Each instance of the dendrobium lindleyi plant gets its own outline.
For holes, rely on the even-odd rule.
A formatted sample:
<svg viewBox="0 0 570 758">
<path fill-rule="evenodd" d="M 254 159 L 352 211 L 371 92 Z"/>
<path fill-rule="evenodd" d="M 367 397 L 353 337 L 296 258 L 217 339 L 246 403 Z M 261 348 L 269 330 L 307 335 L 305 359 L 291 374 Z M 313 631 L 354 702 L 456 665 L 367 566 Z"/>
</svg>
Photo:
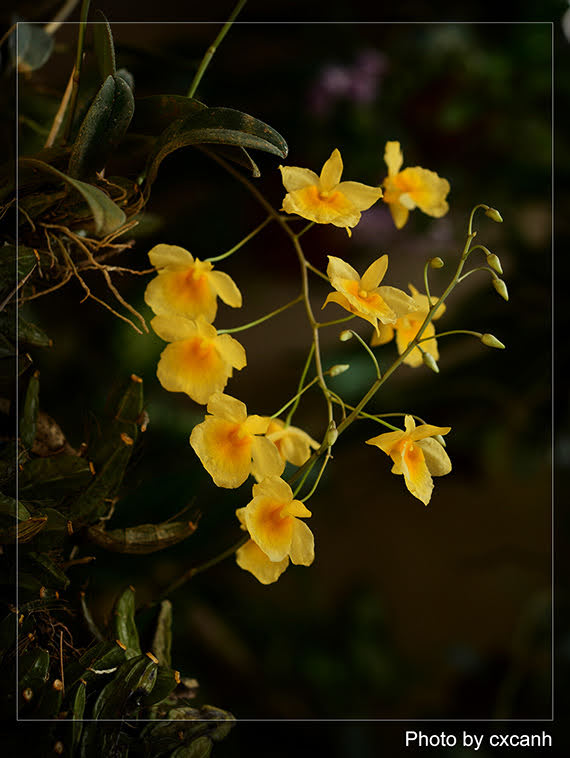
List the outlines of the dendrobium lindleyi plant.
<svg viewBox="0 0 570 758">
<path fill-rule="evenodd" d="M 416 310 L 398 318 L 394 324 L 382 324 L 377 332 L 373 333 L 371 341 L 372 346 L 382 345 L 392 340 L 396 335 L 396 343 L 398 352 L 401 356 L 416 336 L 430 310 L 430 302 L 427 295 L 421 293 L 410 283 L 409 288 L 416 306 Z M 424 363 L 422 352 L 430 354 L 436 362 L 439 358 L 439 353 L 435 336 L 435 328 L 433 321 L 429 322 L 422 335 L 421 350 L 418 346 L 412 349 L 402 362 L 416 368 Z M 446 308 L 445 304 L 440 304 L 432 315 L 432 320 L 437 319 L 444 313 Z M 438 298 L 431 295 L 431 305 L 436 305 Z"/>
<path fill-rule="evenodd" d="M 382 188 L 369 186 L 355 181 L 340 181 L 343 169 L 343 163 L 339 150 L 335 149 L 323 166 L 320 176 L 311 170 L 298 167 L 280 166 L 284 186 L 288 193 L 283 200 L 283 210 L 320 224 L 330 224 L 345 228 L 350 237 L 352 227 L 357 225 L 361 217 L 361 212 L 370 208 L 382 195 Z"/>
<path fill-rule="evenodd" d="M 398 141 L 387 141 L 385 149 L 384 159 L 388 169 L 388 175 L 383 181 L 384 191 L 383 201 L 388 204 L 396 227 L 400 229 L 404 226 L 408 218 L 409 212 L 417 207 L 428 215 L 438 218 L 446 214 L 449 209 L 446 197 L 450 189 L 449 182 L 432 171 L 418 166 L 409 167 L 400 172 L 403 161 L 403 155 Z"/>
<path fill-rule="evenodd" d="M 328 295 L 322 307 L 324 308 L 329 302 L 334 302 L 353 314 L 368 321 L 378 332 L 379 324 L 394 324 L 398 318 L 413 311 L 415 307 L 413 299 L 401 290 L 390 286 L 379 286 L 385 275 L 388 265 L 388 255 L 383 255 L 372 263 L 361 277 L 352 266 L 341 259 L 333 256 L 328 256 L 329 260 L 327 274 L 331 284 L 337 291 Z"/>
<path fill-rule="evenodd" d="M 246 507 L 237 509 L 236 514 L 243 528 L 248 531 L 251 539 L 236 552 L 236 559 L 241 568 L 251 572 L 260 582 L 267 584 L 275 581 L 286 568 L 290 559 L 294 564 L 308 566 L 314 561 L 314 538 L 310 528 L 300 519 L 311 517 L 311 513 L 301 501 L 295 499 L 290 486 L 279 477 L 267 477 L 254 486 L 252 490 L 253 498 Z"/>
<path fill-rule="evenodd" d="M 182 315 L 192 319 L 202 315 L 209 324 L 214 321 L 217 311 L 217 297 L 234 309 L 242 306 L 242 295 L 235 283 L 227 273 L 213 270 L 213 264 L 208 261 L 201 261 L 183 248 L 175 245 L 158 244 L 148 253 L 151 264 L 157 269 L 157 275 L 148 284 L 145 293 L 145 301 L 156 315 L 163 316 Z"/>
<path fill-rule="evenodd" d="M 287 424 L 283 421 L 277 418 L 268 418 L 269 423 L 266 435 L 276 446 L 283 460 L 297 466 L 301 466 L 307 461 L 311 454 L 311 450 L 315 450 L 319 448 L 319 443 L 303 430 L 297 427 Z"/>
<path fill-rule="evenodd" d="M 451 428 L 423 424 L 417 427 L 414 418 L 410 415 L 405 415 L 405 431 L 399 430 L 385 433 L 370 439 L 366 443 L 378 447 L 393 460 L 392 474 L 403 474 L 406 486 L 410 493 L 427 505 L 430 501 L 433 489 L 433 481 L 432 476 L 441 476 L 449 473 L 452 467 L 451 462 L 443 446 L 433 436 L 447 434 Z"/>
</svg>

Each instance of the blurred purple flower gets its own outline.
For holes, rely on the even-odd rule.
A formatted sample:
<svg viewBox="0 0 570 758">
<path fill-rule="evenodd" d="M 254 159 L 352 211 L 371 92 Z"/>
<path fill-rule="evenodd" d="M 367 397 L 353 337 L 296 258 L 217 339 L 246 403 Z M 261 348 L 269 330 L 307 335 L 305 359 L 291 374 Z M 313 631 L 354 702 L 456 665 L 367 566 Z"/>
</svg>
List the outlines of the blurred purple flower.
<svg viewBox="0 0 570 758">
<path fill-rule="evenodd" d="M 374 101 L 378 91 L 381 79 L 387 68 L 387 60 L 383 54 L 373 49 L 367 49 L 360 52 L 353 64 L 349 66 L 342 66 L 338 64 L 327 64 L 321 70 L 309 92 L 309 109 L 316 115 L 325 117 L 337 101 L 344 99 L 359 104 L 368 104 Z"/>
</svg>

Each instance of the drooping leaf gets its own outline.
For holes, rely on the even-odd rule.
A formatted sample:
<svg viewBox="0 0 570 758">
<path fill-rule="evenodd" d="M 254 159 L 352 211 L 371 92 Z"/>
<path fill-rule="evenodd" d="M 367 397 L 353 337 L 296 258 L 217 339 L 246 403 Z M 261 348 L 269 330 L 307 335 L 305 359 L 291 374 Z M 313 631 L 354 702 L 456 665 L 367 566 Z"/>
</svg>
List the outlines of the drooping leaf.
<svg viewBox="0 0 570 758">
<path fill-rule="evenodd" d="M 21 443 L 28 451 L 32 446 L 35 438 L 37 421 L 39 409 L 39 371 L 35 371 L 30 378 L 25 397 L 22 414 L 20 420 L 20 426 L 19 430 Z"/>
<path fill-rule="evenodd" d="M 105 236 L 115 231 L 125 223 L 126 216 L 122 210 L 99 188 L 73 178 L 44 162 L 29 158 L 20 158 L 20 164 L 41 171 L 52 174 L 79 192 L 88 204 L 94 221 L 95 233 Z"/>
<path fill-rule="evenodd" d="M 68 170 L 70 176 L 76 179 L 91 179 L 95 177 L 96 172 L 103 169 L 109 156 L 124 136 L 130 124 L 134 110 L 134 100 L 131 88 L 121 76 L 114 74 L 107 77 L 92 103 L 82 123 L 72 148 Z"/>
<path fill-rule="evenodd" d="M 111 28 L 107 19 L 101 10 L 97 10 L 95 15 L 97 20 L 93 27 L 94 48 L 98 66 L 103 81 L 116 73 L 115 50 Z"/>
<path fill-rule="evenodd" d="M 53 37 L 46 32 L 41 24 L 37 23 L 19 22 L 17 28 L 17 41 L 18 67 L 21 72 L 30 72 L 41 68 L 48 60 L 53 50 Z"/>
<path fill-rule="evenodd" d="M 156 177 L 160 163 L 173 151 L 190 145 L 211 144 L 257 149 L 285 158 L 288 151 L 287 145 L 282 136 L 268 125 L 248 115 L 232 109 L 221 108 L 206 108 L 191 116 L 176 120 L 161 134 L 147 163 L 147 188 L 151 185 Z"/>
<path fill-rule="evenodd" d="M 163 94 L 137 98 L 136 103 L 136 109 L 131 128 L 136 133 L 154 136 L 158 136 L 176 120 L 192 116 L 207 108 L 206 105 L 195 99 L 180 95 Z"/>
<path fill-rule="evenodd" d="M 157 524 L 145 524 L 134 527 L 107 531 L 104 526 L 96 525 L 89 528 L 87 533 L 90 540 L 101 547 L 110 551 L 128 554 L 149 554 L 164 549 L 180 542 L 189 537 L 196 529 L 196 523 L 189 521 L 168 521 Z"/>
<path fill-rule="evenodd" d="M 69 455 L 62 453 L 48 458 L 38 458 L 28 461 L 21 472 L 19 481 L 20 492 L 27 499 L 44 499 L 61 497 L 84 487 L 92 481 L 93 477 L 87 461 L 79 456 Z"/>
<path fill-rule="evenodd" d="M 151 647 L 151 651 L 163 666 L 171 666 L 172 626 L 172 604 L 168 599 L 161 602 L 154 636 Z"/>
<path fill-rule="evenodd" d="M 112 630 L 115 639 L 120 641 L 126 648 L 125 653 L 127 659 L 133 658 L 141 655 L 141 650 L 138 632 L 135 621 L 135 592 L 133 588 L 129 586 L 119 595 L 114 605 L 112 615 Z"/>
</svg>

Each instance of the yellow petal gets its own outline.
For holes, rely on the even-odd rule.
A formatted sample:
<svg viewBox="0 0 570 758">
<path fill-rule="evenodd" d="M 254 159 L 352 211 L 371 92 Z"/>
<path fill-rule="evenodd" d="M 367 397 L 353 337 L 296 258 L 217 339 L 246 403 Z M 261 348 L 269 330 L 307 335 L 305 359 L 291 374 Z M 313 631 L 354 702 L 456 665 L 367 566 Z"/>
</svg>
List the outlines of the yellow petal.
<svg viewBox="0 0 570 758">
<path fill-rule="evenodd" d="M 198 327 L 196 321 L 182 316 L 156 316 L 151 321 L 151 326 L 157 335 L 162 339 L 168 342 L 172 342 L 192 338 L 198 334 Z M 216 331 L 214 328 L 212 336 L 216 336 Z"/>
<path fill-rule="evenodd" d="M 216 347 L 216 341 L 209 341 L 199 337 L 195 337 L 188 340 L 179 340 L 168 345 L 162 353 L 157 368 L 157 376 L 160 382 L 165 389 L 172 392 L 184 392 L 196 402 L 202 404 L 206 404 L 212 394 L 223 390 L 232 374 L 232 365 L 222 358 Z"/>
<path fill-rule="evenodd" d="M 316 173 L 308 169 L 296 167 L 289 167 L 279 166 L 281 172 L 283 183 L 287 192 L 293 192 L 312 185 L 319 186 L 319 178 Z"/>
<path fill-rule="evenodd" d="M 403 155 L 398 141 L 389 141 L 386 143 L 385 150 L 384 159 L 387 166 L 389 175 L 394 175 L 398 173 L 403 163 Z"/>
<path fill-rule="evenodd" d="M 404 476 L 406 486 L 412 495 L 419 499 L 426 505 L 429 503 L 433 489 L 433 481 L 424 458 L 423 449 L 418 445 L 411 441 L 405 442 L 403 453 L 399 462 Z"/>
<path fill-rule="evenodd" d="M 213 394 L 210 398 L 207 405 L 207 409 L 210 414 L 235 423 L 242 423 L 246 421 L 247 417 L 247 409 L 245 404 L 229 395 L 218 392 Z"/>
<path fill-rule="evenodd" d="M 297 466 L 303 465 L 310 456 L 310 452 L 311 448 L 316 449 L 319 447 L 319 443 L 313 439 L 304 431 L 296 427 L 290 426 L 270 433 L 268 429 L 267 437 L 276 445 L 283 460 L 287 461 Z"/>
<path fill-rule="evenodd" d="M 251 451 L 253 462 L 252 460 L 251 472 L 257 480 L 261 480 L 267 477 L 272 476 L 278 477 L 284 470 L 284 463 L 275 445 L 270 440 L 265 437 L 255 435 L 252 439 L 252 446 Z"/>
<path fill-rule="evenodd" d="M 394 326 L 391 324 L 381 324 L 378 326 L 378 330 L 373 333 L 370 343 L 371 346 L 377 346 L 385 344 L 393 339 L 395 331 L 394 330 Z"/>
<path fill-rule="evenodd" d="M 246 544 L 239 548 L 236 553 L 236 563 L 243 569 L 252 573 L 259 582 L 265 585 L 275 582 L 286 569 L 289 563 L 289 558 L 287 557 L 280 561 L 271 561 L 265 553 L 257 546 L 253 540 L 249 540 Z"/>
<path fill-rule="evenodd" d="M 317 223 L 329 223 L 342 227 L 351 227 L 357 224 L 361 216 L 359 212 L 347 198 L 340 192 L 336 190 L 332 191 L 327 197 L 323 197 L 316 186 L 311 186 L 289 193 L 283 200 L 283 210 L 288 213 L 295 213 L 302 217 Z"/>
<path fill-rule="evenodd" d="M 244 424 L 244 428 L 251 434 L 265 434 L 269 425 L 270 421 L 268 417 L 253 414 L 248 416 Z"/>
<path fill-rule="evenodd" d="M 246 526 L 253 540 L 272 561 L 280 561 L 289 555 L 295 518 L 283 513 L 284 502 L 270 497 L 260 496 L 255 498 L 246 506 L 245 518 Z"/>
<path fill-rule="evenodd" d="M 198 272 L 196 266 L 191 266 L 177 271 L 164 270 L 147 285 L 144 297 L 146 304 L 158 315 L 175 315 L 179 314 L 192 319 L 202 315 L 210 322 L 214 320 L 217 309 L 216 295 L 209 283 L 210 274 Z"/>
<path fill-rule="evenodd" d="M 342 292 L 350 303 L 352 312 L 361 317 L 369 321 L 376 327 L 376 319 L 383 323 L 394 323 L 397 317 L 396 314 L 390 307 L 381 295 L 382 288 L 370 291 L 363 291 L 358 283 L 350 280 L 342 280 L 334 279 L 334 286 Z"/>
<path fill-rule="evenodd" d="M 228 305 L 235 308 L 242 306 L 242 296 L 240 291 L 231 277 L 226 273 L 218 271 L 213 271 L 207 275 L 211 286 L 217 295 Z"/>
<path fill-rule="evenodd" d="M 168 266 L 175 266 L 188 267 L 193 263 L 194 259 L 192 255 L 185 249 L 176 245 L 158 244 L 149 251 L 149 259 L 152 265 L 157 269 L 164 268 Z"/>
<path fill-rule="evenodd" d="M 449 181 L 438 176 L 435 172 L 417 166 L 403 170 L 398 179 L 405 184 L 407 196 L 425 213 L 434 217 L 441 217 L 450 209 L 445 199 L 450 189 Z"/>
<path fill-rule="evenodd" d="M 216 347 L 222 359 L 229 365 L 239 370 L 243 369 L 247 364 L 245 350 L 241 344 L 228 334 L 218 335 L 215 341 Z"/>
<path fill-rule="evenodd" d="M 448 474 L 452 468 L 452 464 L 446 451 L 442 445 L 436 440 L 431 437 L 419 441 L 418 445 L 422 448 L 427 467 L 432 476 L 440 476 Z"/>
<path fill-rule="evenodd" d="M 397 229 L 401 229 L 407 221 L 409 214 L 409 210 L 405 206 L 398 202 L 394 202 L 389 204 L 389 209 L 393 219 L 395 225 Z"/>
<path fill-rule="evenodd" d="M 327 275 L 331 281 L 334 279 L 350 279 L 360 282 L 360 277 L 357 271 L 348 263 L 337 257 L 328 255 L 329 262 L 327 268 Z"/>
<path fill-rule="evenodd" d="M 383 255 L 373 262 L 367 269 L 361 278 L 360 285 L 363 290 L 369 291 L 377 288 L 384 277 L 388 266 L 388 255 Z"/>
<path fill-rule="evenodd" d="M 388 455 L 389 455 L 396 444 L 405 436 L 405 432 L 401 431 L 392 431 L 374 437 L 366 441 L 366 443 L 377 447 Z"/>
<path fill-rule="evenodd" d="M 293 495 L 291 488 L 288 483 L 278 476 L 269 476 L 252 486 L 252 493 L 253 497 L 265 497 L 284 502 L 292 501 Z"/>
<path fill-rule="evenodd" d="M 243 435 L 240 424 L 235 423 L 211 416 L 207 416 L 204 422 L 194 427 L 190 439 L 190 444 L 217 486 L 227 488 L 235 488 L 240 486 L 249 476 L 251 469 L 251 455 L 252 439 L 250 435 Z"/>
<path fill-rule="evenodd" d="M 415 307 L 415 304 L 413 299 L 403 291 L 395 287 L 382 285 L 376 290 L 377 292 L 396 315 L 397 319 L 413 311 Z"/>
<path fill-rule="evenodd" d="M 343 169 L 343 162 L 339 150 L 335 149 L 328 160 L 324 163 L 320 176 L 319 189 L 323 192 L 329 192 L 333 190 L 340 181 Z"/>
<path fill-rule="evenodd" d="M 451 429 L 451 427 L 441 427 L 429 424 L 423 424 L 412 430 L 409 438 L 415 441 L 420 440 L 437 435 L 446 435 Z"/>
<path fill-rule="evenodd" d="M 344 195 L 354 206 L 359 211 L 363 211 L 369 209 L 376 201 L 382 197 L 383 192 L 381 187 L 375 187 L 352 181 L 340 182 L 336 189 Z"/>
<path fill-rule="evenodd" d="M 398 352 L 401 355 L 416 336 L 425 318 L 425 314 L 412 314 L 409 316 L 400 318 L 396 323 L 396 340 Z M 423 365 L 423 359 L 421 351 L 416 346 L 405 359 L 404 363 L 413 367 L 418 367 Z M 436 339 L 432 339 L 421 343 L 422 350 L 430 354 L 436 361 L 439 357 Z M 435 335 L 435 326 L 430 322 L 423 333 L 422 338 Z"/>
<path fill-rule="evenodd" d="M 292 538 L 289 553 L 291 560 L 294 564 L 308 566 L 312 564 L 314 560 L 314 537 L 312 532 L 308 526 L 302 521 L 295 519 Z"/>
</svg>

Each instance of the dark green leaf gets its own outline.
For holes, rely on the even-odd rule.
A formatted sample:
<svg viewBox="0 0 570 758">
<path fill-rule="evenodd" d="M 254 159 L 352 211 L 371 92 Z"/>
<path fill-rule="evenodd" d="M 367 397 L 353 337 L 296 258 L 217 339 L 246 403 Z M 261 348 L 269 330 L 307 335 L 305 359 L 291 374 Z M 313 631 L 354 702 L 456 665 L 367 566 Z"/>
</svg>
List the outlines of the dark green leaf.
<svg viewBox="0 0 570 758">
<path fill-rule="evenodd" d="M 149 554 L 164 549 L 180 542 L 192 535 L 196 529 L 196 523 L 189 521 L 169 521 L 158 524 L 145 524 L 129 528 L 106 531 L 103 525 L 96 525 L 88 528 L 88 537 L 99 546 L 110 551 L 129 554 Z"/>
<path fill-rule="evenodd" d="M 147 187 L 151 185 L 156 177 L 160 163 L 172 152 L 185 146 L 205 144 L 227 145 L 245 148 L 255 148 L 285 158 L 288 151 L 287 144 L 280 134 L 264 123 L 248 115 L 232 109 L 224 108 L 206 108 L 192 116 L 175 121 L 161 134 L 147 163 Z"/>
<path fill-rule="evenodd" d="M 22 697 L 22 692 L 28 688 L 32 690 L 33 696 L 32 702 L 37 700 L 37 696 L 47 679 L 50 659 L 48 652 L 40 647 L 25 653 L 20 657 L 19 664 L 19 682 L 18 686 L 21 704 L 26 702 Z"/>
<path fill-rule="evenodd" d="M 140 98 L 136 99 L 136 109 L 132 124 L 132 131 L 141 134 L 158 136 L 176 120 L 195 115 L 208 107 L 197 100 L 180 95 L 169 95 L 165 94 Z"/>
<path fill-rule="evenodd" d="M 117 395 L 112 398 L 111 403 L 112 408 L 111 417 L 105 424 L 99 439 L 89 448 L 89 454 L 96 467 L 100 467 L 105 463 L 118 447 L 124 446 L 122 440 L 126 439 L 135 442 L 138 435 L 138 427 L 143 407 L 143 381 L 133 373 L 125 385 L 119 388 Z M 122 438 L 121 435 L 127 436 Z"/>
<path fill-rule="evenodd" d="M 13 498 L 8 496 L 4 493 L 0 493 L 0 515 L 10 517 L 15 520 L 17 512 L 17 519 L 20 521 L 28 519 L 31 517 L 31 513 L 24 505 L 21 501 L 17 501 Z"/>
<path fill-rule="evenodd" d="M 69 494 L 88 485 L 94 479 L 86 459 L 76 456 L 62 453 L 51 457 L 34 459 L 27 462 L 20 475 L 20 492 L 27 499 L 41 499 L 54 498 Z"/>
<path fill-rule="evenodd" d="M 18 41 L 17 53 L 18 51 L 18 67 L 20 71 L 29 72 L 39 69 L 48 61 L 53 49 L 53 37 L 47 33 L 41 25 L 36 23 L 19 22 L 17 31 Z"/>
<path fill-rule="evenodd" d="M 183 745 L 177 748 L 170 754 L 170 758 L 209 758 L 213 746 L 210 738 L 205 735 L 194 740 L 188 745 Z"/>
<path fill-rule="evenodd" d="M 119 438 L 119 445 L 95 476 L 87 488 L 83 490 L 71 507 L 72 520 L 84 525 L 97 520 L 109 510 L 111 502 L 123 479 L 126 467 L 131 455 L 132 445 Z"/>
<path fill-rule="evenodd" d="M 176 687 L 180 679 L 179 673 L 174 671 L 169 667 L 159 665 L 155 684 L 150 694 L 144 698 L 143 703 L 144 707 L 150 707 L 159 703 L 169 696 Z"/>
<path fill-rule="evenodd" d="M 156 628 L 151 647 L 151 651 L 163 666 L 171 666 L 172 624 L 172 603 L 168 600 L 163 600 L 160 605 Z"/>
<path fill-rule="evenodd" d="M 93 27 L 94 47 L 98 66 L 103 81 L 116 73 L 115 52 L 111 28 L 107 19 L 101 10 L 97 10 L 95 15 L 97 20 Z"/>
<path fill-rule="evenodd" d="M 71 747 L 70 754 L 73 755 L 77 749 L 80 741 L 83 725 L 82 720 L 84 715 L 86 700 L 86 686 L 84 682 L 79 682 L 70 700 L 72 724 L 71 739 Z"/>
<path fill-rule="evenodd" d="M 30 552 L 26 555 L 30 559 L 39 567 L 41 575 L 38 577 L 44 586 L 59 589 L 66 589 L 70 581 L 63 571 L 46 555 L 40 553 Z"/>
<path fill-rule="evenodd" d="M 36 325 L 24 320 L 20 317 L 18 321 L 18 341 L 23 344 L 38 347 L 51 347 L 53 343 L 46 333 Z"/>
<path fill-rule="evenodd" d="M 30 378 L 27 389 L 22 414 L 20 420 L 20 440 L 25 449 L 29 450 L 32 446 L 35 438 L 36 432 L 37 419 L 39 410 L 39 371 L 35 371 Z"/>
<path fill-rule="evenodd" d="M 0 248 L 0 292 L 2 296 L 12 291 L 16 286 L 16 284 L 26 277 L 37 264 L 37 259 L 33 249 L 23 246 L 19 247 L 18 254 L 15 246 L 11 245 L 5 245 Z"/>
<path fill-rule="evenodd" d="M 38 536 L 34 546 L 37 550 L 41 552 L 57 548 L 61 549 L 69 534 L 69 522 L 68 518 L 58 511 L 49 507 L 42 507 L 42 515 L 47 518 L 47 522 L 41 532 Z"/>
<path fill-rule="evenodd" d="M 53 680 L 45 683 L 40 693 L 38 706 L 34 713 L 34 717 L 48 719 L 56 719 L 60 711 L 63 698 L 63 692 L 61 688 L 61 681 L 57 682 Z"/>
<path fill-rule="evenodd" d="M 138 632 L 135 621 L 135 592 L 133 588 L 129 586 L 121 593 L 114 604 L 112 616 L 112 627 L 114 638 L 120 641 L 126 648 L 125 654 L 128 659 L 141 655 L 141 650 Z"/>
<path fill-rule="evenodd" d="M 76 180 L 46 163 L 34 159 L 22 158 L 19 164 L 52 174 L 62 181 L 66 183 L 81 194 L 88 204 L 93 218 L 96 233 L 105 236 L 115 231 L 125 223 L 126 217 L 123 211 L 101 190 L 93 185 Z"/>
<path fill-rule="evenodd" d="M 100 681 L 106 681 L 104 677 L 109 675 L 125 661 L 125 654 L 123 649 L 115 643 L 104 641 L 96 644 L 84 653 L 79 660 L 68 665 L 65 669 L 65 676 L 66 686 L 71 687 L 78 681 L 82 679 L 89 683 Z"/>
<path fill-rule="evenodd" d="M 102 170 L 110 154 L 124 136 L 130 124 L 134 110 L 134 100 L 131 88 L 123 78 L 115 74 L 107 77 L 92 103 L 82 123 L 72 148 L 69 165 L 69 173 L 71 177 L 90 179 L 95 177 L 96 172 Z"/>
</svg>

